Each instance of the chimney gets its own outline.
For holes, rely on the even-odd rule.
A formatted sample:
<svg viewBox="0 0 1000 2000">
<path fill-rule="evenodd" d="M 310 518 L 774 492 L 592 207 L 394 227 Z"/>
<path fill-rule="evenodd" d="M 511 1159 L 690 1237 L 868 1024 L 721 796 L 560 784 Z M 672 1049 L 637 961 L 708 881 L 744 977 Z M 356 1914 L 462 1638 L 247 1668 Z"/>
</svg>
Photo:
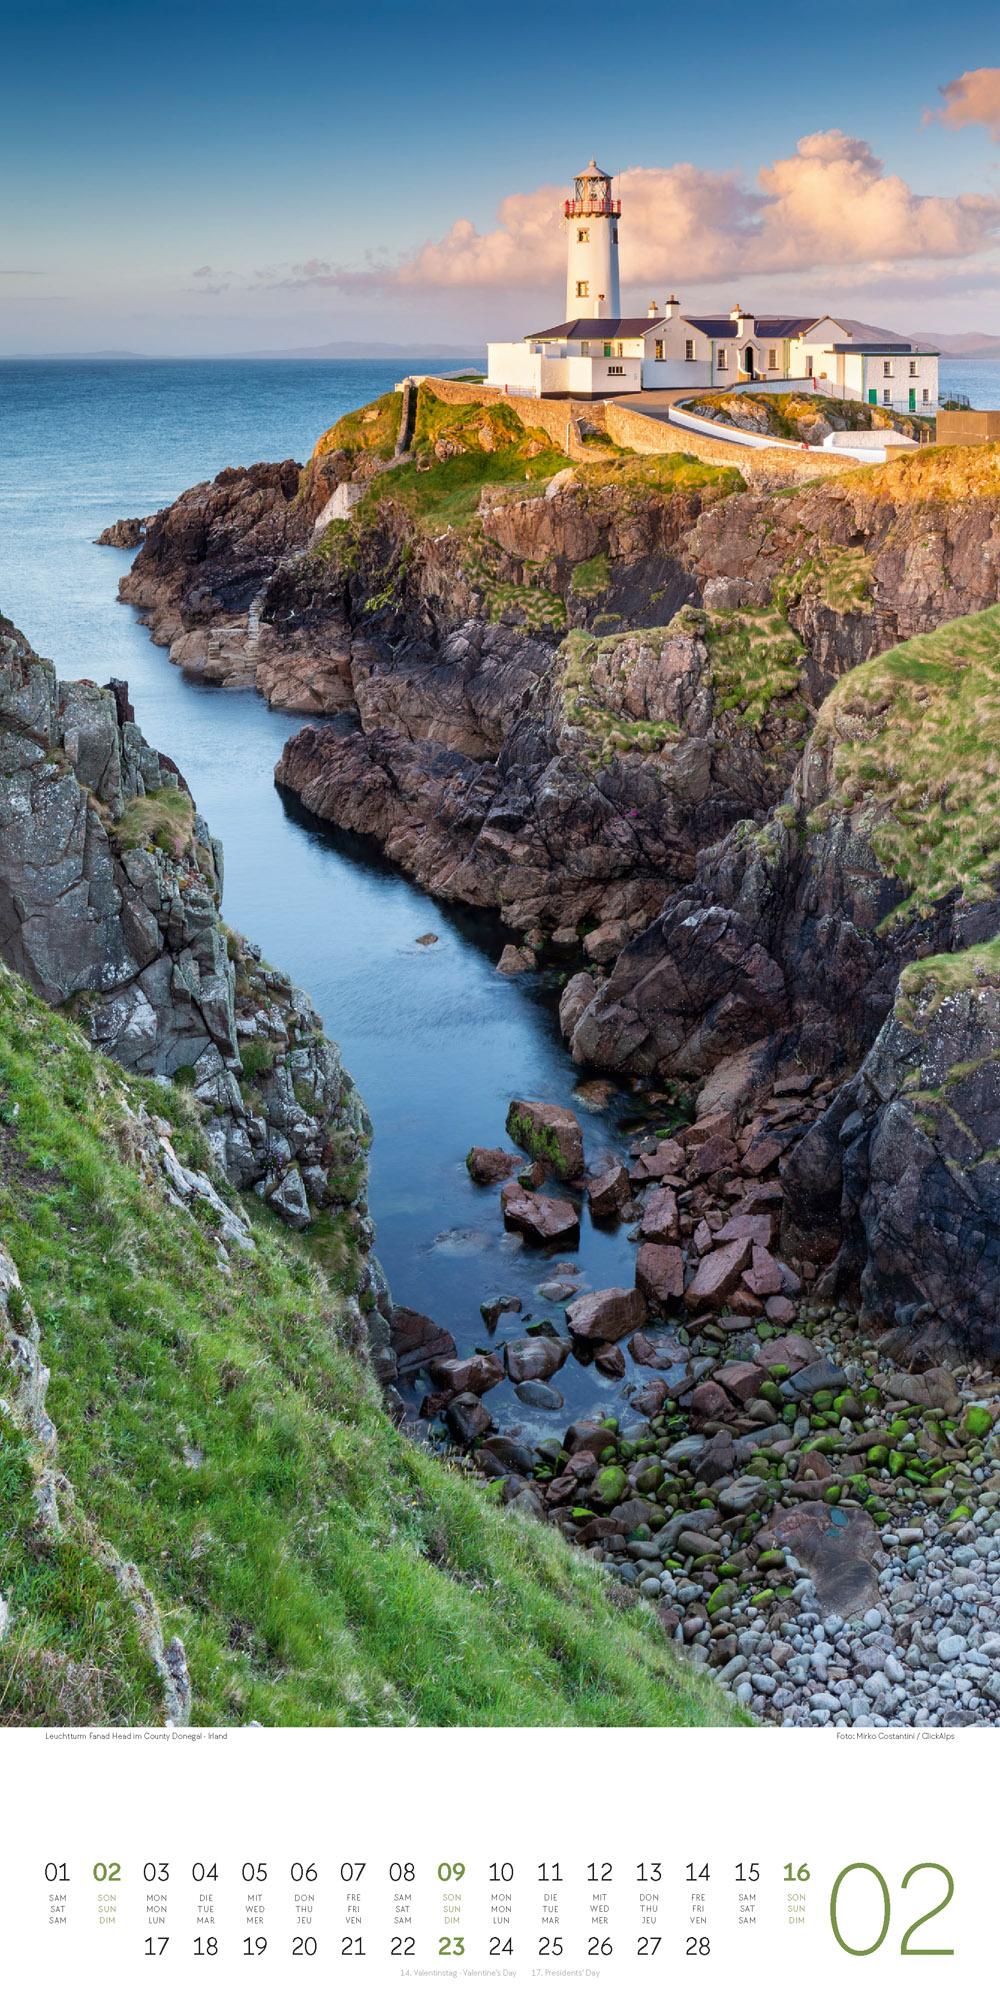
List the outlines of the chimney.
<svg viewBox="0 0 1000 2000">
<path fill-rule="evenodd" d="M 671 293 L 665 303 L 664 312 L 663 317 L 668 320 L 672 319 L 679 311 L 679 302 L 675 295 Z"/>
<path fill-rule="evenodd" d="M 647 317 L 651 320 L 658 318 L 658 307 L 655 299 L 650 302 L 647 312 Z"/>
</svg>

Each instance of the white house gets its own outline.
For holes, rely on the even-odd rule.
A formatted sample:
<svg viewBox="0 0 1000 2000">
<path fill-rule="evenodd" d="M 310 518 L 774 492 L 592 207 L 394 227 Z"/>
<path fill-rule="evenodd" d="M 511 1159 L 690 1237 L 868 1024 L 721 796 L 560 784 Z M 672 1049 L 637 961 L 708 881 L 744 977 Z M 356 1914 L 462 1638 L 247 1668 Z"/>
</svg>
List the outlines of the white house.
<svg viewBox="0 0 1000 2000">
<path fill-rule="evenodd" d="M 575 182 L 575 194 L 563 205 L 567 237 L 567 315 L 564 322 L 529 334 L 517 342 L 489 343 L 487 383 L 535 396 L 608 397 L 659 389 L 731 388 L 758 382 L 876 404 L 895 411 L 935 414 L 938 406 L 938 354 L 884 328 L 835 315 L 759 316 L 737 305 L 727 314 L 683 314 L 673 294 L 661 310 L 654 300 L 643 318 L 621 317 L 618 243 L 621 202 L 612 196 L 612 179 L 592 161 Z"/>
</svg>

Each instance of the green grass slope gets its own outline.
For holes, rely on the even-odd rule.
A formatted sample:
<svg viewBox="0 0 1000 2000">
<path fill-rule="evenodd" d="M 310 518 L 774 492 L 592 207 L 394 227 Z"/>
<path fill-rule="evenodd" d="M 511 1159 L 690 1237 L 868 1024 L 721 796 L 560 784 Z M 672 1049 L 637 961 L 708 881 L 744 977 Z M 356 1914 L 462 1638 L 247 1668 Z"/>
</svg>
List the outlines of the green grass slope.
<svg viewBox="0 0 1000 2000">
<path fill-rule="evenodd" d="M 994 894 L 1000 859 L 1000 611 L 994 608 L 943 624 L 855 668 L 836 685 L 819 712 L 815 740 L 818 749 L 832 749 L 832 788 L 826 810 L 870 801 L 879 815 L 872 842 L 881 865 L 904 884 L 909 894 L 895 916 L 926 911 L 952 890 L 971 902 Z"/>
<path fill-rule="evenodd" d="M 666 1641 L 647 1607 L 614 1605 L 599 1572 L 544 1526 L 501 1512 L 478 1487 L 398 1433 L 383 1412 L 371 1377 L 343 1341 L 354 1309 L 333 1291 L 307 1246 L 258 1221 L 255 1253 L 220 1269 L 216 1244 L 198 1216 L 174 1207 L 135 1143 L 138 1102 L 170 1120 L 180 1157 L 204 1166 L 203 1141 L 191 1100 L 130 1078 L 95 1056 L 76 1027 L 43 1007 L 6 971 L 0 974 L 0 1236 L 18 1265 L 24 1298 L 13 1294 L 7 1317 L 35 1310 L 51 1377 L 47 1407 L 60 1432 L 57 1465 L 76 1491 L 54 1546 L 38 1533 L 30 1449 L 9 1422 L 0 1423 L 0 1590 L 10 1614 L 0 1646 L 0 1722 L 151 1721 L 158 1717 L 156 1677 L 136 1644 L 132 1618 L 91 1553 L 95 1534 L 136 1564 L 157 1602 L 167 1640 L 179 1634 L 188 1652 L 196 1724 L 687 1725 L 740 1723 L 742 1715 Z M 0 1401 L 11 1389 L 0 1341 Z"/>
</svg>

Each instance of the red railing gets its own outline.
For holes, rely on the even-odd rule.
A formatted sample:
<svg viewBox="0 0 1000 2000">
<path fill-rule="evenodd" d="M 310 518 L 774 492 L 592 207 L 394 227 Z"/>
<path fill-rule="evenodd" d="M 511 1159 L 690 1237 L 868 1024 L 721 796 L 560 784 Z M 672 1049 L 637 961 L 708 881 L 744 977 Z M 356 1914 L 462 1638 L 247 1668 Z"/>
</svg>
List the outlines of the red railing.
<svg viewBox="0 0 1000 2000">
<path fill-rule="evenodd" d="M 602 202 L 566 199 L 564 206 L 565 217 L 604 215 L 621 216 L 621 199 L 609 199 Z"/>
</svg>

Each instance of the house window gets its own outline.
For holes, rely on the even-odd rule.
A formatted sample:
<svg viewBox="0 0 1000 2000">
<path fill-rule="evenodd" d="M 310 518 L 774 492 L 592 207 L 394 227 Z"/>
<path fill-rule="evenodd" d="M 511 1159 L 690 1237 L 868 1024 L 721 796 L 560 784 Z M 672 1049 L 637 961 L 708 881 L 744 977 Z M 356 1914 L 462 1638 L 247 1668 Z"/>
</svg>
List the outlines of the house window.
<svg viewBox="0 0 1000 2000">
<path fill-rule="evenodd" d="M 883 362 L 883 373 L 884 377 L 892 377 L 893 373 L 893 363 L 887 360 Z"/>
<path fill-rule="evenodd" d="M 720 347 L 717 352 L 717 364 L 720 369 L 725 371 L 728 367 L 727 349 L 724 347 Z"/>
<path fill-rule="evenodd" d="M 581 342 L 581 356 L 589 356 L 591 351 L 591 345 L 588 339 Z"/>
<path fill-rule="evenodd" d="M 654 351 L 656 361 L 663 361 L 664 357 L 664 343 L 662 339 L 655 340 Z"/>
<path fill-rule="evenodd" d="M 883 404 L 891 407 L 891 389 L 887 388 L 883 390 Z"/>
<path fill-rule="evenodd" d="M 912 378 L 918 375 L 918 362 L 912 359 L 909 364 L 909 373 Z"/>
<path fill-rule="evenodd" d="M 807 353 L 804 358 L 805 374 L 811 377 L 814 372 L 814 358 L 811 353 Z"/>
<path fill-rule="evenodd" d="M 930 402 L 930 393 L 928 388 L 924 386 L 922 393 L 922 400 L 925 404 Z"/>
<path fill-rule="evenodd" d="M 777 349 L 772 347 L 768 351 L 768 359 L 767 366 L 769 370 L 776 370 L 778 366 L 778 360 Z"/>
<path fill-rule="evenodd" d="M 579 228 L 577 232 L 577 242 L 582 245 L 590 242 L 589 229 L 585 228 Z"/>
<path fill-rule="evenodd" d="M 695 358 L 695 345 L 693 339 L 685 339 L 685 361 L 692 362 Z"/>
<path fill-rule="evenodd" d="M 615 347 L 615 352 L 618 357 L 622 357 L 624 354 L 624 342 L 618 341 Z"/>
<path fill-rule="evenodd" d="M 589 282 L 585 281 L 577 281 L 576 286 L 576 298 L 589 298 Z"/>
<path fill-rule="evenodd" d="M 625 372 L 623 367 L 615 365 L 610 365 L 607 372 L 609 376 L 618 377 L 623 377 Z"/>
</svg>

